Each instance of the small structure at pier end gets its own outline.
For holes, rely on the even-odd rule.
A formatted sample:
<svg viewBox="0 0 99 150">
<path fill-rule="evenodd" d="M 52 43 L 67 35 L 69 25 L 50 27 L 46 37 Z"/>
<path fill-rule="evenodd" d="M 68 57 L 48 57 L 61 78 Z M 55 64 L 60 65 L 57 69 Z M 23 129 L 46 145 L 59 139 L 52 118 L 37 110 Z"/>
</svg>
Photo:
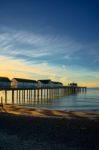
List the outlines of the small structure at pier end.
<svg viewBox="0 0 99 150">
<path fill-rule="evenodd" d="M 10 88 L 11 82 L 9 78 L 5 77 L 0 77 L 0 88 L 6 88 L 4 89 L 9 88 Z"/>
<path fill-rule="evenodd" d="M 79 85 L 76 83 L 69 83 L 68 86 L 73 87 L 77 87 Z"/>
<path fill-rule="evenodd" d="M 11 82 L 11 87 L 14 88 L 36 88 L 37 86 L 37 81 L 35 80 L 25 79 L 17 78 L 13 78 Z"/>
</svg>

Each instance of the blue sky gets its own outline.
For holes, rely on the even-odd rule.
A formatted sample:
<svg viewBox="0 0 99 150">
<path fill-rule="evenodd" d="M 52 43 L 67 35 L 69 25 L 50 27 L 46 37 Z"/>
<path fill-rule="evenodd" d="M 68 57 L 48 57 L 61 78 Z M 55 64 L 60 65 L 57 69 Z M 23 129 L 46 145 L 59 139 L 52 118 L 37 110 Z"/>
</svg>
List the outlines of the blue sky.
<svg viewBox="0 0 99 150">
<path fill-rule="evenodd" d="M 16 77 L 33 78 L 33 79 L 50 78 L 53 80 L 58 80 L 66 84 L 69 82 L 77 82 L 81 85 L 94 86 L 99 86 L 99 24 L 99 0 L 0 0 L 0 63 L 0 71 L 2 76 Z"/>
</svg>

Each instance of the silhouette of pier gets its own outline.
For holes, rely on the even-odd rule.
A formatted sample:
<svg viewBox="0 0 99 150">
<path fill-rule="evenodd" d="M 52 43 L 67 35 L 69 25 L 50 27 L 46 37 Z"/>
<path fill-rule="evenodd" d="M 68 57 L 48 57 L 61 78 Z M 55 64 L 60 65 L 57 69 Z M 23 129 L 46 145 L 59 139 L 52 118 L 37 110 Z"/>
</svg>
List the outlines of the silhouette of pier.
<svg viewBox="0 0 99 150">
<path fill-rule="evenodd" d="M 80 87 L 76 86 L 78 87 L 67 86 L 64 86 L 60 87 L 46 87 L 38 88 L 40 87 L 30 88 L 0 88 L 0 92 L 3 91 L 4 93 L 4 98 L 3 103 L 7 104 L 8 102 L 8 91 L 12 92 L 11 93 L 11 103 L 13 104 L 17 103 L 18 104 L 23 104 L 28 103 L 30 104 L 36 101 L 38 101 L 38 102 L 46 99 L 50 101 L 52 99 L 63 97 L 70 94 L 81 92 L 86 92 L 86 87 Z"/>
</svg>

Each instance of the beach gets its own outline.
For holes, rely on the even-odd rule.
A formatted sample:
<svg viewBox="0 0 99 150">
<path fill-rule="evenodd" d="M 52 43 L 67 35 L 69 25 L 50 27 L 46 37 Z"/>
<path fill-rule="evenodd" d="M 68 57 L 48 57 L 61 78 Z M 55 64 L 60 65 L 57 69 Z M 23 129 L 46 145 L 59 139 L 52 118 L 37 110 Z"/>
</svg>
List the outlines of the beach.
<svg viewBox="0 0 99 150">
<path fill-rule="evenodd" d="M 18 106 L 6 105 L 4 107 L 0 107 L 0 150 L 28 150 L 26 149 L 33 150 L 67 150 L 98 150 L 99 148 L 99 112 L 93 111 L 68 111 L 68 112 L 56 110 L 39 109 L 35 108 L 27 108 L 22 106 Z"/>
</svg>

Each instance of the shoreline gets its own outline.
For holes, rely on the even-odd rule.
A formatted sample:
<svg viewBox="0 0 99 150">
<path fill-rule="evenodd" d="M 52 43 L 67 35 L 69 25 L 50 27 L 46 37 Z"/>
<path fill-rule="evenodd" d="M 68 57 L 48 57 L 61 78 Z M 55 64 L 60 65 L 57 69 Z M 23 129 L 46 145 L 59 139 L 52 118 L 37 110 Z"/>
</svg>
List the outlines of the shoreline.
<svg viewBox="0 0 99 150">
<path fill-rule="evenodd" d="M 34 109 L 24 108 L 20 106 L 9 106 L 7 105 L 2 108 L 6 110 L 4 111 L 5 110 L 0 111 L 0 150 L 4 150 L 2 149 L 9 150 L 50 150 L 90 150 L 98 150 L 99 148 L 99 113 L 93 112 L 86 113 L 84 112 L 68 112 L 53 110 L 55 111 L 42 109 Z"/>
<path fill-rule="evenodd" d="M 85 111 L 79 110 L 77 110 L 73 111 L 75 110 L 71 111 L 73 110 L 68 111 L 60 110 L 52 110 L 48 109 L 36 108 L 34 107 L 32 108 L 21 105 L 14 105 L 6 104 L 8 105 L 3 105 L 3 107 L 0 106 L 0 112 L 11 114 L 16 115 L 28 116 L 35 117 L 51 117 L 56 118 L 54 117 L 59 118 L 70 118 L 68 119 L 77 118 L 82 118 L 95 119 L 99 119 L 99 111 L 95 110 L 83 110 Z"/>
<path fill-rule="evenodd" d="M 30 108 L 31 110 L 31 108 L 38 109 L 45 109 L 50 110 L 54 111 L 52 110 L 61 111 L 67 112 L 71 111 L 76 112 L 74 111 L 87 112 L 99 112 L 99 108 L 97 109 L 98 108 L 94 109 L 96 108 L 92 109 L 67 109 L 69 110 L 63 109 L 51 109 L 43 107 L 37 107 L 39 106 L 36 107 L 32 105 L 30 106 L 29 107 L 27 103 L 27 105 L 19 104 L 20 105 L 15 104 L 14 106 L 21 106 L 26 108 Z M 7 105 L 11 105 L 13 104 L 9 104 Z"/>
</svg>

